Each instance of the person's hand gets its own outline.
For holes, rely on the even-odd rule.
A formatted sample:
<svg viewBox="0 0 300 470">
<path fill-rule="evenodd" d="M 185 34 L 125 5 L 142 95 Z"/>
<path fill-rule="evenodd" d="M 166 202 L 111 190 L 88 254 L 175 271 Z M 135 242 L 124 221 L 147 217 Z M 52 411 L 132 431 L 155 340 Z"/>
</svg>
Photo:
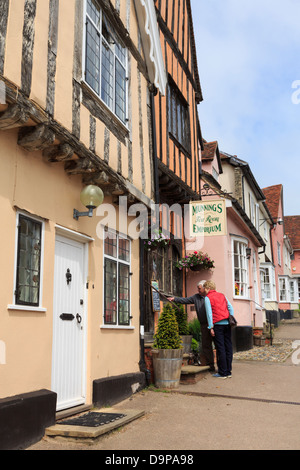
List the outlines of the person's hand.
<svg viewBox="0 0 300 470">
<path fill-rule="evenodd" d="M 215 335 L 214 329 L 212 328 L 211 327 L 210 332 L 212 337 L 216 336 Z"/>
<path fill-rule="evenodd" d="M 169 302 L 170 301 L 174 301 L 174 297 L 168 297 Z"/>
</svg>

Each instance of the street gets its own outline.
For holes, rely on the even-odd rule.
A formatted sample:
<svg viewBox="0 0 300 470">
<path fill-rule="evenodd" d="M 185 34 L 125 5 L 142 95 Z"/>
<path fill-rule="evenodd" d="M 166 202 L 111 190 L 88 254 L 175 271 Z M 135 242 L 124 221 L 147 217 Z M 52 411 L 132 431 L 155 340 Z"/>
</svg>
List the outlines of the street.
<svg viewBox="0 0 300 470">
<path fill-rule="evenodd" d="M 176 392 L 160 392 L 152 387 L 115 406 L 119 409 L 145 409 L 145 415 L 122 428 L 104 436 L 92 443 L 75 442 L 69 440 L 45 438 L 27 450 L 99 450 L 103 451 L 132 450 L 174 451 L 203 450 L 300 450 L 300 365 L 293 363 L 291 355 L 285 362 L 241 361 L 234 361 L 232 379 L 220 380 L 208 375 L 195 385 L 181 385 Z M 300 339 L 300 324 L 283 324 L 276 330 L 275 337 L 294 341 Z"/>
</svg>

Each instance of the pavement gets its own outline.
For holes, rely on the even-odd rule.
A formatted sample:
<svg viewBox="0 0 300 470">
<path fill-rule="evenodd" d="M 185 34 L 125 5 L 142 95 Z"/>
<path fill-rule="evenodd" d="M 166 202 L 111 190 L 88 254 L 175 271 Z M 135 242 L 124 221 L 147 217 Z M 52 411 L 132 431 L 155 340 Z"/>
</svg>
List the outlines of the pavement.
<svg viewBox="0 0 300 470">
<path fill-rule="evenodd" d="M 98 450 L 112 452 L 120 450 L 128 451 L 180 451 L 219 450 L 300 450 L 300 318 L 293 321 L 285 320 L 275 331 L 275 342 L 278 348 L 283 343 L 289 353 L 282 355 L 266 353 L 267 359 L 255 359 L 256 349 L 250 359 L 234 358 L 232 377 L 224 380 L 215 378 L 210 374 L 204 374 L 203 380 L 191 385 L 181 385 L 174 391 L 159 391 L 154 386 L 136 394 L 112 408 L 106 408 L 105 412 L 115 412 L 140 413 L 136 419 L 94 439 L 58 438 L 46 436 L 39 442 L 32 446 L 27 450 Z M 299 339 L 299 345 L 294 344 Z"/>
</svg>

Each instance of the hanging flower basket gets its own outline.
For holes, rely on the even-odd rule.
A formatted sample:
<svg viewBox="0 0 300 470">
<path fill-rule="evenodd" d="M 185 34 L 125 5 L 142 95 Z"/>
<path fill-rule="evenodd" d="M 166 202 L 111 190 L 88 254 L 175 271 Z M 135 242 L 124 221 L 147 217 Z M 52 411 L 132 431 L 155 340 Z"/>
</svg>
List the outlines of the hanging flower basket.
<svg viewBox="0 0 300 470">
<path fill-rule="evenodd" d="M 187 255 L 176 263 L 176 267 L 181 270 L 184 268 L 188 268 L 194 271 L 208 270 L 214 268 L 214 262 L 207 254 L 200 251 L 195 251 L 188 255 Z"/>
<path fill-rule="evenodd" d="M 170 245 L 170 239 L 166 237 L 160 229 L 154 231 L 154 234 L 152 238 L 144 241 L 144 248 L 148 251 L 149 251 L 156 248 L 160 246 L 162 247 L 166 247 Z"/>
</svg>

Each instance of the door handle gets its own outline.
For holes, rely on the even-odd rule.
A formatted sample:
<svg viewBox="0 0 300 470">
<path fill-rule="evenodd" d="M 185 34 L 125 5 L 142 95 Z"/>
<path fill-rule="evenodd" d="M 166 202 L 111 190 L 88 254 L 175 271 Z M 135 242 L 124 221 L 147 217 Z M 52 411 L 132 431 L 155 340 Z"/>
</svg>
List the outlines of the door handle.
<svg viewBox="0 0 300 470">
<path fill-rule="evenodd" d="M 76 316 L 77 322 L 79 325 L 82 321 L 82 317 L 77 313 Z"/>
</svg>

